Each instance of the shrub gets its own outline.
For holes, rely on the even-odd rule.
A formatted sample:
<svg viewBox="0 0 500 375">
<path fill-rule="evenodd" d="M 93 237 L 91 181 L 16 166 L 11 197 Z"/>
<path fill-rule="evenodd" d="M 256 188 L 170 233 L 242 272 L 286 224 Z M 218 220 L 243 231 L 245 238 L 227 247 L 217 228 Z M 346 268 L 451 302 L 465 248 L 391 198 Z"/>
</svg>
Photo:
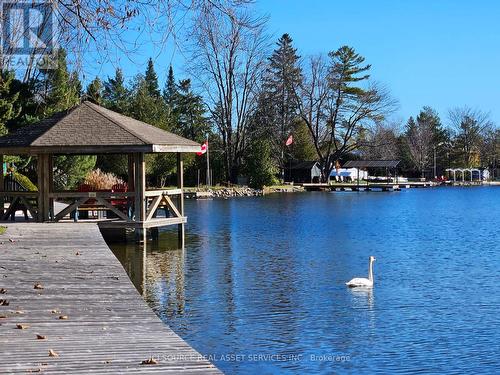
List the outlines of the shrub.
<svg viewBox="0 0 500 375">
<path fill-rule="evenodd" d="M 99 169 L 96 169 L 89 172 L 84 179 L 84 183 L 91 186 L 95 190 L 111 190 L 114 185 L 118 184 L 122 184 L 125 182 L 115 175 L 111 173 L 107 173 L 103 172 Z"/>
<path fill-rule="evenodd" d="M 13 176 L 16 181 L 23 187 L 27 190 L 30 191 L 36 191 L 38 190 L 36 185 L 26 176 L 18 172 L 14 171 L 13 172 Z"/>
</svg>

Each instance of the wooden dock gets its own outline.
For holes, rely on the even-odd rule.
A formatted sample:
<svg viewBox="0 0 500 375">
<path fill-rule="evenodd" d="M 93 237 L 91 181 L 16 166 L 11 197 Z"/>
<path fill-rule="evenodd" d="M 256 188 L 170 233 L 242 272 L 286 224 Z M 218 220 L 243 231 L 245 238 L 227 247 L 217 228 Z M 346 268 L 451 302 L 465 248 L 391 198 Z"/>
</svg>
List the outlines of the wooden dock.
<svg viewBox="0 0 500 375">
<path fill-rule="evenodd" d="M 412 181 L 413 182 L 400 182 L 396 183 L 378 182 L 361 183 L 359 184 L 355 182 L 351 183 L 333 183 L 329 184 L 325 183 L 305 183 L 301 186 L 307 191 L 399 191 L 404 188 L 424 188 L 436 186 L 438 185 L 429 181 L 416 182 Z"/>
<path fill-rule="evenodd" d="M 363 184 L 349 183 L 336 184 L 318 183 L 305 183 L 301 185 L 307 191 L 399 191 L 400 187 L 398 184 L 376 183 Z"/>
<path fill-rule="evenodd" d="M 138 373 L 221 374 L 217 368 L 192 348 L 161 321 L 148 306 L 134 287 L 121 265 L 104 242 L 96 224 L 70 224 L 3 223 L 8 227 L 6 233 L 0 236 L 0 374 L 36 372 L 60 374 L 133 374 Z"/>
</svg>

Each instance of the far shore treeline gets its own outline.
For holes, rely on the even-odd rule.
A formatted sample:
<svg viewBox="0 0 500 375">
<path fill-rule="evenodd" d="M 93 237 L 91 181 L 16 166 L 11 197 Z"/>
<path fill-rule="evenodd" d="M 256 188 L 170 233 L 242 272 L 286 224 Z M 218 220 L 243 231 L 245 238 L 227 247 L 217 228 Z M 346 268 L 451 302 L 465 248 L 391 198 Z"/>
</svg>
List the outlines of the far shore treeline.
<svg viewBox="0 0 500 375">
<path fill-rule="evenodd" d="M 302 161 L 318 160 L 324 182 L 335 166 L 351 159 L 401 159 L 400 173 L 408 176 L 434 178 L 433 165 L 435 156 L 438 176 L 448 167 L 477 167 L 497 169 L 500 158 L 500 128 L 490 120 L 487 112 L 465 106 L 451 107 L 448 113 L 438 114 L 430 103 L 409 119 L 397 120 L 398 101 L 391 96 L 388 88 L 376 82 L 370 74 L 369 56 L 363 57 L 351 46 L 332 46 L 332 50 L 316 56 L 301 56 L 290 35 L 284 34 L 274 43 L 265 33 L 266 20 L 238 11 L 239 4 L 235 3 L 229 17 L 227 9 L 207 6 L 194 17 L 189 35 L 192 58 L 184 76 L 179 77 L 171 65 L 165 82 L 159 81 L 156 71 L 166 69 L 164 61 L 149 59 L 146 70 L 140 71 L 130 80 L 125 80 L 123 70 L 118 67 L 113 75 L 97 77 L 84 86 L 80 79 L 81 71 L 68 62 L 75 50 L 62 42 L 57 54 L 57 68 L 46 70 L 33 67 L 22 73 L 4 68 L 0 73 L 0 136 L 24 126 L 34 126 L 40 120 L 88 100 L 115 111 L 202 143 L 208 138 L 213 183 L 236 182 L 244 176 L 253 187 L 279 183 L 289 165 Z M 127 163 L 124 155 L 107 156 L 57 156 L 55 163 L 55 182 L 58 188 L 75 188 L 91 170 L 97 168 L 126 179 Z M 165 186 L 174 182 L 175 160 L 171 155 L 149 155 L 147 161 L 148 185 Z M 191 185 L 205 181 L 206 156 L 188 155 L 186 159 L 186 184 Z M 19 173 L 35 179 L 36 162 L 25 156 L 18 157 L 10 156 L 6 160 L 14 162 Z M 291 134 L 294 142 L 286 146 Z"/>
</svg>

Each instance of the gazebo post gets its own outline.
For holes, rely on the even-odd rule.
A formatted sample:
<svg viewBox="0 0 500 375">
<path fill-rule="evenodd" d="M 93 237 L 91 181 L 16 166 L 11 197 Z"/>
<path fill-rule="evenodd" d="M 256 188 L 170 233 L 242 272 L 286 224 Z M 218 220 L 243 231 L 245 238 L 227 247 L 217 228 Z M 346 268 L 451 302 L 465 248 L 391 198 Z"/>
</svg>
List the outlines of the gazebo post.
<svg viewBox="0 0 500 375">
<path fill-rule="evenodd" d="M 183 163 L 182 154 L 178 152 L 177 155 L 177 186 L 181 191 L 178 197 L 178 209 L 182 217 L 184 217 L 184 204 L 183 181 Z M 178 242 L 179 248 L 183 249 L 184 247 L 185 230 L 184 223 L 180 223 L 182 224 L 178 224 Z"/>
<path fill-rule="evenodd" d="M 128 154 L 128 177 L 127 186 L 129 191 L 135 191 L 134 182 L 135 182 L 134 165 L 134 154 Z"/>
<path fill-rule="evenodd" d="M 134 157 L 135 177 L 134 183 L 135 201 L 135 221 L 144 222 L 146 217 L 145 196 L 146 181 L 145 180 L 145 166 L 144 153 L 135 153 Z"/>
<path fill-rule="evenodd" d="M 50 198 L 50 194 L 54 191 L 53 160 L 53 154 L 48 154 L 47 157 L 48 176 L 47 195 L 48 209 L 49 219 L 53 220 L 54 216 L 55 216 L 54 209 L 54 199 Z"/>
<path fill-rule="evenodd" d="M 39 222 L 43 222 L 43 210 L 44 212 L 43 203 L 43 170 L 42 166 L 43 162 L 43 155 L 41 154 L 37 154 L 37 186 L 38 190 L 37 203 L 37 210 L 38 218 L 37 218 Z"/>
<path fill-rule="evenodd" d="M 4 196 L 2 195 L 1 194 L 4 190 L 4 172 L 3 168 L 4 156 L 3 154 L 0 154 L 0 169 L 1 167 L 0 175 L 0 218 L 3 217 L 4 211 Z"/>
<path fill-rule="evenodd" d="M 128 155 L 127 153 L 128 163 L 128 171 L 127 190 L 130 192 L 135 192 L 135 182 L 134 159 L 134 154 L 130 153 Z M 134 198 L 128 196 L 127 201 L 127 215 L 130 221 L 132 219 L 133 215 L 133 204 L 135 203 Z"/>
<path fill-rule="evenodd" d="M 48 155 L 44 154 L 37 154 L 37 174 L 38 196 L 38 221 L 40 222 L 49 221 L 49 185 L 50 187 L 49 178 L 49 160 Z"/>
</svg>

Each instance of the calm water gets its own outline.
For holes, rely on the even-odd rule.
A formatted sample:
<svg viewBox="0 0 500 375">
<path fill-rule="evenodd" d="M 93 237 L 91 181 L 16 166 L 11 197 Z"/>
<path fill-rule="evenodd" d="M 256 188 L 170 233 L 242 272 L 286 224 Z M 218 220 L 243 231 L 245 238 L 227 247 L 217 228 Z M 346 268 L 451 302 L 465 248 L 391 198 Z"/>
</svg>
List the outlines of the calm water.
<svg viewBox="0 0 500 375">
<path fill-rule="evenodd" d="M 158 242 L 148 242 L 145 261 L 141 249 L 131 245 L 113 245 L 115 252 L 156 313 L 175 331 L 201 353 L 210 357 L 220 369 L 229 374 L 316 373 L 499 373 L 500 362 L 500 188 L 499 187 L 416 189 L 392 193 L 309 193 L 208 201 L 187 201 L 187 244 L 184 252 L 175 249 L 176 238 L 172 231 L 162 232 Z M 367 277 L 368 255 L 376 255 L 374 291 L 348 290 L 343 283 L 355 276 Z"/>
</svg>

